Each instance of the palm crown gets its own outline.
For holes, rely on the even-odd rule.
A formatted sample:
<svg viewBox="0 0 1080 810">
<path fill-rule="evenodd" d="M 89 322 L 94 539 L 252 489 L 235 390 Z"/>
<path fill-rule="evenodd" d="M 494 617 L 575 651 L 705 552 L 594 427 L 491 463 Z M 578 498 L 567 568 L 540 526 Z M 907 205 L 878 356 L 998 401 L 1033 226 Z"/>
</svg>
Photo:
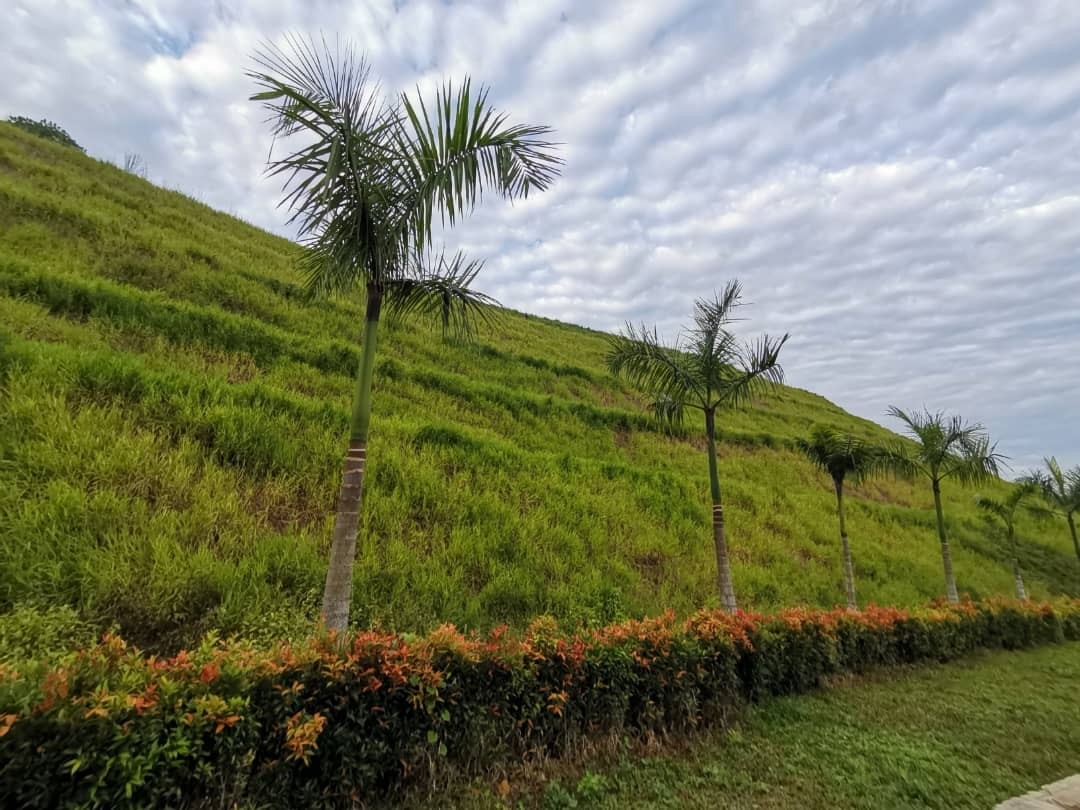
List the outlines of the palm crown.
<svg viewBox="0 0 1080 810">
<path fill-rule="evenodd" d="M 627 324 L 625 332 L 611 339 L 607 361 L 610 370 L 649 392 L 654 398 L 651 404 L 654 414 L 664 422 L 679 423 L 688 407 L 710 414 L 719 408 L 736 407 L 746 402 L 765 384 L 783 382 L 783 371 L 778 362 L 779 352 L 788 338 L 787 333 L 779 339 L 763 336 L 754 342 L 738 342 L 731 330 L 736 310 L 742 305 L 740 283 L 732 280 L 714 299 L 700 299 L 695 302 L 694 323 L 671 347 L 662 343 L 656 330 Z"/>
<path fill-rule="evenodd" d="M 996 517 L 1005 528 L 1011 540 L 1014 531 L 1016 515 L 1023 502 L 1039 491 L 1036 482 L 1022 480 L 1013 486 L 1004 498 L 997 498 L 981 495 L 976 497 L 976 505 L 990 518 Z"/>
<path fill-rule="evenodd" d="M 867 477 L 879 466 L 881 455 L 879 449 L 852 435 L 840 433 L 826 426 L 819 426 L 814 429 L 809 439 L 797 439 L 796 446 L 813 465 L 830 476 L 835 483 L 842 483 L 846 478 L 857 483 Z"/>
<path fill-rule="evenodd" d="M 1045 470 L 1036 470 L 1027 474 L 1022 480 L 1029 482 L 1038 488 L 1048 508 L 1044 512 L 1055 513 L 1065 517 L 1070 531 L 1076 555 L 1080 559 L 1080 539 L 1076 526 L 1075 515 L 1080 512 L 1080 465 L 1064 471 L 1055 458 L 1044 458 Z"/>
<path fill-rule="evenodd" d="M 1063 514 L 1067 514 L 1080 511 L 1080 466 L 1064 471 L 1055 458 L 1044 458 L 1045 470 L 1030 471 L 1022 480 L 1035 485 L 1051 507 Z"/>
<path fill-rule="evenodd" d="M 885 466 L 897 473 L 909 477 L 924 476 L 937 483 L 949 477 L 963 484 L 976 483 L 999 475 L 1005 457 L 996 452 L 996 445 L 991 445 L 983 427 L 976 423 L 967 425 L 959 416 L 947 417 L 941 412 L 934 413 L 929 411 L 908 413 L 896 407 L 890 407 L 888 413 L 903 422 L 915 443 L 894 444 L 882 457 Z"/>
<path fill-rule="evenodd" d="M 294 37 L 286 41 L 288 51 L 268 43 L 255 55 L 256 69 L 248 73 L 262 89 L 254 97 L 270 111 L 275 136 L 288 142 L 292 150 L 270 160 L 269 173 L 284 177 L 285 194 L 281 203 L 289 208 L 300 239 L 310 249 L 303 260 L 312 288 L 326 292 L 348 290 L 358 282 L 387 295 L 389 305 L 402 296 L 407 309 L 428 291 L 437 299 L 469 307 L 476 302 L 464 293 L 477 268 L 458 258 L 425 264 L 422 256 L 431 246 L 433 220 L 437 210 L 441 221 L 451 225 L 474 207 L 486 188 L 508 198 L 522 198 L 547 188 L 558 175 L 561 162 L 546 137 L 552 131 L 546 126 L 506 126 L 506 116 L 489 108 L 486 88 L 475 89 L 468 78 L 456 87 L 449 81 L 427 102 L 418 93 L 388 100 L 371 77 L 368 65 L 350 48 Z"/>
</svg>

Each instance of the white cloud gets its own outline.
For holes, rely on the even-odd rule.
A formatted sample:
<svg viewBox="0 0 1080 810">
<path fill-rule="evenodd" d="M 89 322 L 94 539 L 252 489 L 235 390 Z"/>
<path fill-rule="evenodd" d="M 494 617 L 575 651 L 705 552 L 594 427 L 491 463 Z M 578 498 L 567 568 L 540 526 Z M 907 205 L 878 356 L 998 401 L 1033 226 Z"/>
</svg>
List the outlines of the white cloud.
<svg viewBox="0 0 1080 810">
<path fill-rule="evenodd" d="M 132 150 L 147 159 L 152 178 L 273 229 L 283 229 L 275 184 L 260 173 L 270 140 L 244 74 L 258 41 L 291 30 L 339 34 L 360 46 L 391 93 L 467 73 L 491 85 L 493 100 L 518 120 L 553 124 L 565 145 L 566 171 L 554 190 L 521 205 L 486 205 L 446 240 L 488 260 L 484 286 L 510 306 L 605 329 L 629 319 L 655 322 L 669 335 L 689 316 L 693 299 L 738 276 L 754 303 L 748 330 L 792 331 L 785 364 L 791 380 L 867 417 L 881 419 L 887 405 L 944 407 L 985 423 L 1021 468 L 1050 453 L 1080 464 L 1080 436 L 1073 410 L 1080 382 L 1080 58 L 1080 9 L 1071 0 L 882 2 L 627 2 L 559 3 L 543 0 L 204 3 L 17 0 L 0 40 L 0 111 L 56 119 L 95 155 L 115 159 Z"/>
</svg>

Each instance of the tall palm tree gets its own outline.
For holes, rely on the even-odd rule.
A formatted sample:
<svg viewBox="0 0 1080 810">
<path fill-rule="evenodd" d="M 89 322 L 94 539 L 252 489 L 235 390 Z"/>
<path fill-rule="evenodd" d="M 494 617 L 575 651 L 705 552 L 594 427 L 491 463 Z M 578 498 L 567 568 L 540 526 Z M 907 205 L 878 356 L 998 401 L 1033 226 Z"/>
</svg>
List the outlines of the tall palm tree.
<svg viewBox="0 0 1080 810">
<path fill-rule="evenodd" d="M 468 289 L 480 266 L 459 256 L 430 258 L 434 216 L 449 226 L 472 210 L 486 189 L 512 200 L 547 188 L 558 175 L 561 162 L 548 139 L 549 127 L 512 125 L 488 104 L 486 88 L 475 89 L 468 78 L 456 86 L 448 82 L 426 100 L 419 93 L 386 99 L 372 78 L 367 64 L 351 47 L 292 37 L 282 47 L 266 44 L 255 55 L 255 68 L 248 73 L 261 90 L 251 97 L 269 110 L 275 138 L 267 171 L 284 179 L 282 205 L 291 210 L 291 221 L 306 249 L 301 263 L 313 292 L 328 294 L 361 288 L 366 294 L 366 314 L 360 363 L 322 608 L 327 627 L 340 631 L 347 628 L 358 525 L 362 501 L 377 329 L 384 307 L 389 315 L 418 311 L 440 317 L 445 329 L 466 330 L 492 299 Z"/>
<path fill-rule="evenodd" d="M 1027 596 L 1023 580 L 1015 533 L 1015 520 L 1017 511 L 1023 502 L 1039 492 L 1039 486 L 1033 481 L 1020 480 L 1004 498 L 998 499 L 986 496 L 976 496 L 976 504 L 990 519 L 997 518 L 1005 529 L 1006 538 L 1013 561 L 1016 594 L 1019 599 L 1026 600 Z"/>
<path fill-rule="evenodd" d="M 1080 543 L 1077 532 L 1075 515 L 1080 512 L 1080 465 L 1063 471 L 1055 457 L 1044 458 L 1045 470 L 1035 470 L 1024 476 L 1022 480 L 1034 483 L 1039 489 L 1051 513 L 1058 514 L 1065 518 L 1069 527 L 1075 552 L 1080 560 Z"/>
<path fill-rule="evenodd" d="M 962 485 L 974 484 L 999 476 L 999 466 L 1004 460 L 1003 456 L 995 452 L 995 445 L 991 445 L 984 429 L 978 424 L 965 424 L 960 417 L 948 417 L 942 412 L 907 413 L 897 407 L 890 407 L 887 413 L 903 422 L 909 435 L 915 442 L 914 447 L 907 443 L 899 443 L 886 449 L 882 457 L 883 465 L 895 473 L 909 478 L 922 477 L 929 479 L 932 485 L 948 600 L 955 603 L 959 600 L 945 527 L 941 498 L 941 485 L 944 480 L 951 479 Z"/>
<path fill-rule="evenodd" d="M 881 454 L 879 449 L 852 435 L 839 432 L 826 426 L 817 426 L 808 439 L 799 439 L 796 443 L 799 450 L 818 468 L 829 475 L 832 479 L 836 496 L 841 541 L 847 604 L 850 609 L 857 609 L 857 605 L 852 557 L 846 528 L 843 497 L 845 478 L 857 483 L 872 474 L 878 468 Z"/>
<path fill-rule="evenodd" d="M 754 396 L 772 383 L 782 382 L 784 372 L 778 361 L 779 352 L 789 336 L 776 340 L 763 336 L 753 343 L 740 343 L 730 330 L 734 313 L 742 305 L 739 281 L 731 281 L 715 298 L 695 300 L 694 322 L 672 346 L 663 345 L 656 330 L 627 324 L 625 332 L 610 337 L 607 364 L 611 372 L 624 377 L 651 395 L 650 409 L 660 421 L 673 425 L 681 423 L 687 408 L 703 412 L 707 442 L 712 504 L 712 521 L 719 591 L 723 608 L 734 613 L 737 606 L 731 575 L 716 454 L 716 411 L 751 404 Z"/>
</svg>

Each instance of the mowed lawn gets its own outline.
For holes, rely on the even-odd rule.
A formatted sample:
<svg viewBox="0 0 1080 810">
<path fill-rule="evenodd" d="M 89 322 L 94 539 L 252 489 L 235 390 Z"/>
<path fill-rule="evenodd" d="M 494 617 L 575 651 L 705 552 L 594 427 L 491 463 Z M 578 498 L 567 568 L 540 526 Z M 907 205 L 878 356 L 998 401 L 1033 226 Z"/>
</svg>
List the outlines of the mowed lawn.
<svg viewBox="0 0 1080 810">
<path fill-rule="evenodd" d="M 462 790 L 428 805 L 478 807 L 504 806 L 634 808 L 990 808 L 1001 800 L 1080 771 L 1080 644 L 1073 643 L 1026 652 L 996 652 L 941 666 L 915 669 L 837 684 L 814 695 L 775 700 L 753 708 L 731 731 L 710 735 L 678 751 L 643 758 L 626 756 L 608 765 L 593 763 L 571 775 L 565 770 L 532 788 L 513 791 L 504 801 L 488 785 Z"/>
</svg>

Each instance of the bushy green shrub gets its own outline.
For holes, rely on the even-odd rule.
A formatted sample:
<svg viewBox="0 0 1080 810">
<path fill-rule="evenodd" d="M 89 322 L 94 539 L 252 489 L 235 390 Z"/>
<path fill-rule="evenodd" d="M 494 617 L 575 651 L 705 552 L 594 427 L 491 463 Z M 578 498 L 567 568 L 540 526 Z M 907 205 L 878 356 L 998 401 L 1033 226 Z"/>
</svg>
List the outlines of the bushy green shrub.
<svg viewBox="0 0 1080 810">
<path fill-rule="evenodd" d="M 115 637 L 44 667 L 0 667 L 0 805 L 21 807 L 206 806 L 222 801 L 276 807 L 347 807 L 393 793 L 446 767 L 480 773 L 508 760 L 573 752 L 587 739 L 617 735 L 676 734 L 723 720 L 743 701 L 813 689 L 828 675 L 887 665 L 949 659 L 980 648 L 1016 648 L 1080 638 L 1080 601 L 1047 604 L 1008 602 L 938 606 L 912 611 L 871 608 L 864 611 L 795 609 L 771 616 L 702 611 L 681 623 L 670 612 L 654 619 L 631 620 L 567 637 L 551 619 L 538 619 L 519 637 L 500 630 L 485 636 L 464 636 L 449 624 L 421 638 L 369 631 L 344 639 L 322 638 L 261 651 L 245 643 L 208 643 L 165 660 L 145 655 Z"/>
</svg>

